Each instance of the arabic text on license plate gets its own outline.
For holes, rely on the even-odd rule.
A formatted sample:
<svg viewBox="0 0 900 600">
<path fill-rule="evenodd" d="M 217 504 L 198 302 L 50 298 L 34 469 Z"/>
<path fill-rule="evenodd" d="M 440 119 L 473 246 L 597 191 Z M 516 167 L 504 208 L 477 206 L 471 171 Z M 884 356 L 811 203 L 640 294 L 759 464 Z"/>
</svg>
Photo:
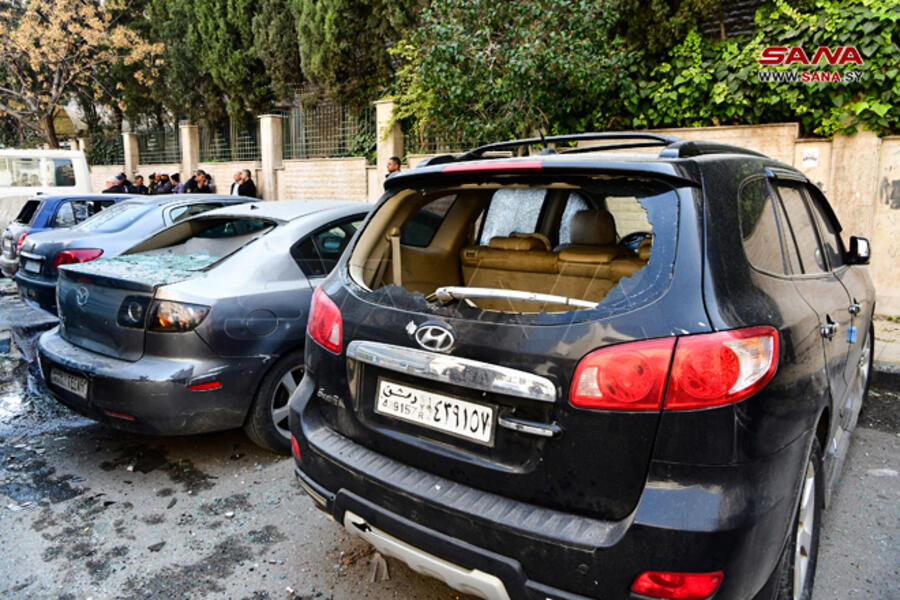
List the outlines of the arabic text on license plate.
<svg viewBox="0 0 900 600">
<path fill-rule="evenodd" d="M 87 398 L 88 382 L 85 378 L 67 373 L 56 369 L 51 369 L 51 383 L 82 398 Z"/>
<path fill-rule="evenodd" d="M 375 412 L 486 445 L 493 445 L 494 409 L 489 406 L 414 388 L 379 378 Z"/>
<path fill-rule="evenodd" d="M 24 263 L 24 270 L 35 273 L 40 273 L 41 269 L 41 262 L 37 260 L 26 259 Z"/>
</svg>

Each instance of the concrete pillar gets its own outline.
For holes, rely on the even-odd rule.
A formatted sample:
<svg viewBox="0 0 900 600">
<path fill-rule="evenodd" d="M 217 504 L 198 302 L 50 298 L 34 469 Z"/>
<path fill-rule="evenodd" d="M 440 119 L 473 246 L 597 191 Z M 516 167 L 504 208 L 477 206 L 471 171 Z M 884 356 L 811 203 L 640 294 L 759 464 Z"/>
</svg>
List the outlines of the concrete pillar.
<svg viewBox="0 0 900 600">
<path fill-rule="evenodd" d="M 181 146 L 181 178 L 184 183 L 198 167 L 200 161 L 199 156 L 199 131 L 197 125 L 193 125 L 188 122 L 181 122 L 179 125 L 179 130 Z"/>
<path fill-rule="evenodd" d="M 123 132 L 124 164 L 124 171 L 129 177 L 134 175 L 137 171 L 137 168 L 140 161 L 138 142 L 138 137 L 136 133 L 130 132 Z"/>
<path fill-rule="evenodd" d="M 399 124 L 395 122 L 392 126 L 390 125 L 394 111 L 394 100 L 382 100 L 374 102 L 376 109 L 376 136 L 377 144 L 376 149 L 377 155 L 376 162 L 377 170 L 383 177 L 387 172 L 387 161 L 392 156 L 398 156 L 402 158 L 404 154 L 404 145 L 403 134 Z"/>
<path fill-rule="evenodd" d="M 260 173 L 261 195 L 264 200 L 279 200 L 276 176 L 276 169 L 283 168 L 283 117 L 278 113 L 259 116 L 259 140 L 261 160 L 261 169 Z"/>
</svg>

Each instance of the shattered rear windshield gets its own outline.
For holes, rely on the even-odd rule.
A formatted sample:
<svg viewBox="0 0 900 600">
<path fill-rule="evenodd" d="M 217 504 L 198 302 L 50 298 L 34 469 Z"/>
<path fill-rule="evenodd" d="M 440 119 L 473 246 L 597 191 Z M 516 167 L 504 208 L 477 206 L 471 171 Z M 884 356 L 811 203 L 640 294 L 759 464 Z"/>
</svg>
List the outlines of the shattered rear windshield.
<svg viewBox="0 0 900 600">
<path fill-rule="evenodd" d="M 678 227 L 679 199 L 677 191 L 665 183 L 643 178 L 611 177 L 565 181 L 540 185 L 522 183 L 517 185 L 479 184 L 424 190 L 402 190 L 384 201 L 353 248 L 348 264 L 352 280 L 369 300 L 411 310 L 449 316 L 498 319 L 510 313 L 541 322 L 592 318 L 637 308 L 657 298 L 668 288 L 674 263 Z M 419 247 L 392 238 L 434 198 L 452 195 L 457 198 L 427 245 Z"/>
<path fill-rule="evenodd" d="M 136 203 L 126 203 L 117 204 L 106 209 L 74 226 L 72 230 L 96 232 L 101 233 L 111 233 L 121 231 L 132 224 L 155 207 L 151 205 Z"/>
</svg>

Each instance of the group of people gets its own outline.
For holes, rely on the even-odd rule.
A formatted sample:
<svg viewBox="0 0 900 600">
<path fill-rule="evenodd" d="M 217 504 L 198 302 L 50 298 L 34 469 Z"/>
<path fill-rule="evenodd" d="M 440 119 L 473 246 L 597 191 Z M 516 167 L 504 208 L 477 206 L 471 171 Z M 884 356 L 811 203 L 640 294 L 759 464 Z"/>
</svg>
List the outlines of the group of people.
<svg viewBox="0 0 900 600">
<path fill-rule="evenodd" d="M 211 175 L 204 171 L 198 169 L 186 182 L 182 182 L 179 173 L 174 173 L 170 176 L 167 172 L 151 173 L 146 185 L 143 176 L 139 174 L 135 175 L 134 182 L 130 181 L 124 172 L 107 180 L 105 189 L 103 193 L 122 193 L 148 195 L 194 193 L 216 193 L 216 186 Z M 257 198 L 257 190 L 250 170 L 244 169 L 234 173 L 234 181 L 228 194 Z"/>
</svg>

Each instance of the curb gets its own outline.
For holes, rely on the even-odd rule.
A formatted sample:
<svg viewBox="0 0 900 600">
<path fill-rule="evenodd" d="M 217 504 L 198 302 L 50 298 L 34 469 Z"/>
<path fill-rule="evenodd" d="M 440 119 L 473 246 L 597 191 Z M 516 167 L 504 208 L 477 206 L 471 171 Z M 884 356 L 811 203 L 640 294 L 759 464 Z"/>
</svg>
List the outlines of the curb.
<svg viewBox="0 0 900 600">
<path fill-rule="evenodd" d="M 874 361 L 871 384 L 891 388 L 895 390 L 900 390 L 900 364 L 892 362 L 882 361 Z"/>
</svg>

